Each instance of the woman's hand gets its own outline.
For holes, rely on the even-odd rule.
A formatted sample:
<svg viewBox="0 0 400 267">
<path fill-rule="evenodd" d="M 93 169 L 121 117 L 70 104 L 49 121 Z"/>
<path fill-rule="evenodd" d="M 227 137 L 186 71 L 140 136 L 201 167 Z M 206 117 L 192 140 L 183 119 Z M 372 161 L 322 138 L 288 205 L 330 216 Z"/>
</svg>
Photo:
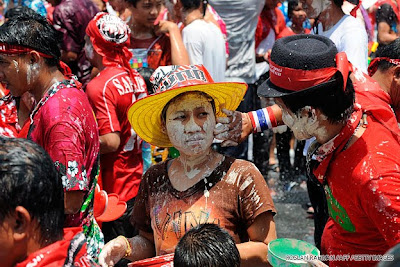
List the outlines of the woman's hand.
<svg viewBox="0 0 400 267">
<path fill-rule="evenodd" d="M 103 267 L 113 266 L 121 259 L 125 256 L 128 249 L 128 245 L 126 241 L 123 236 L 118 236 L 118 237 L 108 242 L 103 248 L 98 258 L 99 260 L 99 265 Z"/>
</svg>

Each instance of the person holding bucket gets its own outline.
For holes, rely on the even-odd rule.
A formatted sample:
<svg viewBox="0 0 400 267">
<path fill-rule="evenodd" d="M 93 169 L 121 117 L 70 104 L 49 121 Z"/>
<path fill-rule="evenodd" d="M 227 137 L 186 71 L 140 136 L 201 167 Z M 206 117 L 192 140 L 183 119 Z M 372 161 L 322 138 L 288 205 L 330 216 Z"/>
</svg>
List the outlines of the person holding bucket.
<svg viewBox="0 0 400 267">
<path fill-rule="evenodd" d="M 158 68 L 151 78 L 158 85 L 157 93 L 139 100 L 132 105 L 128 113 L 128 117 L 136 133 L 148 143 L 161 147 L 175 147 L 180 153 L 179 157 L 151 167 L 143 177 L 135 203 L 131 222 L 139 229 L 139 235 L 132 238 L 118 237 L 106 244 L 99 257 L 99 263 L 103 266 L 113 266 L 123 257 L 132 260 L 137 260 L 174 252 L 175 246 L 187 231 L 197 225 L 205 223 L 214 223 L 228 231 L 235 241 L 240 254 L 242 266 L 264 266 L 267 262 L 268 243 L 277 237 L 273 217 L 276 212 L 268 187 L 262 175 L 253 164 L 242 160 L 238 160 L 219 154 L 210 148 L 215 136 L 213 132 L 216 122 L 216 117 L 222 116 L 222 108 L 236 110 L 247 89 L 247 84 L 234 82 L 214 83 L 206 69 L 201 64 L 191 66 L 173 66 L 168 69 Z"/>
<path fill-rule="evenodd" d="M 316 141 L 312 143 L 308 151 L 307 160 L 309 164 L 311 158 L 315 158 L 317 164 L 313 167 L 308 164 L 308 168 L 316 177 L 315 181 L 324 189 L 330 217 L 323 231 L 321 247 L 321 254 L 329 256 L 329 266 L 374 266 L 379 258 L 373 255 L 383 255 L 391 247 L 400 242 L 400 203 L 398 191 L 400 184 L 400 176 L 399 171 L 400 157 L 397 152 L 400 148 L 399 139 L 399 131 L 394 114 L 387 105 L 383 105 L 379 98 L 365 92 L 379 90 L 371 83 L 367 83 L 367 76 L 361 84 L 352 75 L 360 75 L 352 66 L 344 52 L 339 52 L 333 42 L 326 37 L 315 35 L 296 35 L 277 40 L 272 50 L 270 62 L 270 78 L 258 88 L 258 95 L 262 97 L 273 97 L 282 110 L 282 120 L 293 131 L 296 138 L 300 140 L 316 137 Z M 349 255 L 349 260 L 343 263 L 342 255 Z M 360 85 L 364 89 L 364 94 L 360 93 Z"/>
</svg>

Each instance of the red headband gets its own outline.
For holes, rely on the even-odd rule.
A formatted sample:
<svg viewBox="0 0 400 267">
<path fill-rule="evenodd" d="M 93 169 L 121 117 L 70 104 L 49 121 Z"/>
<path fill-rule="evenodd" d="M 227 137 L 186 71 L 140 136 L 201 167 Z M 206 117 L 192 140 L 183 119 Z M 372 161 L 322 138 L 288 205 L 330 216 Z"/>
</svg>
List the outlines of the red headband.
<svg viewBox="0 0 400 267">
<path fill-rule="evenodd" d="M 301 91 L 309 88 L 316 85 L 329 81 L 335 74 L 338 70 L 342 74 L 344 82 L 343 90 L 345 90 L 350 69 L 351 65 L 348 61 L 345 52 L 341 52 L 336 54 L 336 67 L 331 67 L 320 69 L 306 70 L 300 69 L 296 69 L 285 67 L 280 66 L 276 64 L 270 60 L 270 81 L 275 85 L 281 88 L 292 91 Z"/>
<path fill-rule="evenodd" d="M 26 53 L 33 51 L 37 51 L 36 52 L 43 57 L 47 58 L 51 58 L 54 56 L 47 55 L 38 51 L 27 47 L 16 45 L 12 45 L 5 43 L 0 43 L 0 53 L 15 55 Z"/>
<path fill-rule="evenodd" d="M 27 47 L 16 45 L 12 45 L 5 43 L 0 43 L 0 53 L 11 55 L 17 55 L 27 53 L 33 51 L 37 52 L 39 55 L 45 58 L 53 58 L 53 56 L 45 54 L 33 49 Z M 59 67 L 64 76 L 71 77 L 72 73 L 70 69 L 65 63 L 60 60 L 59 63 Z"/>
<path fill-rule="evenodd" d="M 375 72 L 376 72 L 378 67 L 378 63 L 381 61 L 386 61 L 392 64 L 394 64 L 398 66 L 400 65 L 400 59 L 393 59 L 386 57 L 376 57 L 375 59 L 371 61 L 369 66 L 368 67 L 368 72 L 369 76 L 373 76 Z"/>
</svg>

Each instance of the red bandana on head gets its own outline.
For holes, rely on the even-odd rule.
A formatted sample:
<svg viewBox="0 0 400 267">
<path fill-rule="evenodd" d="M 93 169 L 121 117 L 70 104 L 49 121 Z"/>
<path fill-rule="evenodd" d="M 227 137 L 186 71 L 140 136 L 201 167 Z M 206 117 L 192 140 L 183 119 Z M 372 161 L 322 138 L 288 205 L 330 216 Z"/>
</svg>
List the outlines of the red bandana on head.
<svg viewBox="0 0 400 267">
<path fill-rule="evenodd" d="M 347 59 L 345 52 L 341 52 L 336 54 L 336 67 L 329 67 L 327 68 L 310 70 L 296 69 L 280 66 L 270 60 L 270 81 L 275 85 L 281 88 L 292 91 L 300 91 L 325 82 L 329 81 L 338 71 L 342 74 L 344 82 L 343 86 L 343 90 L 345 90 L 349 73 L 351 69 L 351 65 Z"/>
<path fill-rule="evenodd" d="M 130 44 L 130 30 L 126 23 L 119 18 L 102 12 L 96 15 L 89 23 L 86 30 L 86 34 L 90 37 L 94 50 L 103 57 L 102 61 L 104 66 L 123 66 L 133 77 L 133 71 L 130 66 L 129 61 L 131 59 L 132 55 L 128 48 Z"/>
<path fill-rule="evenodd" d="M 0 53 L 4 54 L 13 55 L 18 55 L 28 53 L 32 51 L 36 51 L 39 55 L 45 58 L 53 58 L 53 56 L 45 54 L 31 48 L 18 45 L 12 45 L 5 43 L 0 43 Z M 71 70 L 65 63 L 60 60 L 59 62 L 59 66 L 60 70 L 63 74 L 65 76 L 69 78 L 72 74 Z"/>
<path fill-rule="evenodd" d="M 398 66 L 400 65 L 400 59 L 393 59 L 386 57 L 376 57 L 375 59 L 371 61 L 370 65 L 368 67 L 368 72 L 369 76 L 373 76 L 377 70 L 378 66 L 378 63 L 381 61 L 386 61 L 392 64 L 394 64 Z"/>
</svg>

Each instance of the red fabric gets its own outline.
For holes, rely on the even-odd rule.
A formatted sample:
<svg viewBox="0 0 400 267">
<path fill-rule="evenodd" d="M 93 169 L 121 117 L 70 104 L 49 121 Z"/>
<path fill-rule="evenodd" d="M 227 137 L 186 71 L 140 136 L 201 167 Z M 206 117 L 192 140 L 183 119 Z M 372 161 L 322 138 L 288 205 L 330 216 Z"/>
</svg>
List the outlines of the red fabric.
<svg viewBox="0 0 400 267">
<path fill-rule="evenodd" d="M 117 193 L 122 201 L 127 201 L 136 196 L 143 171 L 142 165 L 141 142 L 132 129 L 126 115 L 130 105 L 138 99 L 147 95 L 145 82 L 141 76 L 133 69 L 134 79 L 132 80 L 124 68 L 118 67 L 107 67 L 87 85 L 86 92 L 90 100 L 98 122 L 100 136 L 114 132 L 119 132 L 121 142 L 119 148 L 114 152 L 100 155 L 101 160 L 102 186 L 107 193 Z"/>
<path fill-rule="evenodd" d="M 82 90 L 78 90 L 73 80 L 66 80 L 52 86 L 43 97 L 34 110 L 31 115 L 31 123 L 28 136 L 29 139 L 42 146 L 49 154 L 56 166 L 61 176 L 63 182 L 64 190 L 69 191 L 83 191 L 87 192 L 86 198 L 94 188 L 93 184 L 98 170 L 98 164 L 97 160 L 99 149 L 98 129 L 92 109 L 86 95 Z M 90 212 L 92 206 L 89 205 L 86 210 L 66 217 L 66 227 L 82 226 L 84 224 L 90 224 L 91 213 Z"/>
<path fill-rule="evenodd" d="M 398 66 L 400 65 L 400 59 L 393 59 L 385 57 L 377 57 L 371 61 L 368 67 L 368 74 L 369 76 L 373 76 L 375 72 L 376 72 L 378 67 L 378 63 L 381 61 L 387 61 L 392 64 L 394 64 Z"/>
<path fill-rule="evenodd" d="M 345 52 L 341 52 L 336 55 L 336 67 L 331 67 L 322 69 L 306 70 L 300 69 L 296 69 L 280 66 L 271 60 L 270 61 L 270 81 L 275 85 L 284 89 L 292 91 L 300 91 L 319 84 L 329 81 L 334 75 L 338 70 L 342 74 L 344 82 L 343 88 L 346 88 L 347 79 L 351 66 L 347 59 Z"/>
<path fill-rule="evenodd" d="M 400 161 L 399 148 L 399 129 L 394 114 L 390 107 L 390 96 L 381 89 L 378 84 L 360 71 L 354 70 L 353 84 L 356 91 L 356 102 L 361 104 L 361 109 L 357 109 L 348 124 L 336 138 L 320 147 L 317 158 L 322 161 L 314 173 L 321 182 L 325 177 L 333 197 L 343 209 L 336 209 L 337 216 L 331 217 L 328 222 L 323 233 L 321 254 L 335 255 L 358 254 L 367 254 L 372 255 L 383 254 L 391 247 L 400 242 L 400 223 L 399 225 L 400 203 L 397 190 L 400 186 L 400 175 L 398 168 Z M 367 114 L 366 132 L 351 146 L 343 151 L 356 126 L 360 120 L 362 112 Z M 346 261 L 346 266 L 375 266 L 374 262 Z M 347 221 L 342 218 L 347 218 L 353 227 L 354 232 L 346 230 L 341 225 Z M 343 266 L 344 261 L 330 261 L 329 266 Z"/>
<path fill-rule="evenodd" d="M 400 159 L 398 152 L 400 147 L 394 136 L 371 116 L 368 120 L 367 130 L 360 139 L 353 144 L 349 149 L 339 153 L 331 160 L 330 165 L 339 167 L 329 169 L 326 174 L 329 186 L 334 197 L 345 210 L 355 228 L 355 232 L 349 232 L 343 229 L 337 222 L 330 218 L 323 232 L 321 254 L 335 255 L 356 254 L 382 255 L 390 248 L 400 242 L 400 228 L 399 224 L 400 204 L 397 191 L 400 186 L 400 175 L 398 171 Z M 346 266 L 375 266 L 376 262 L 363 263 L 356 261 L 346 262 Z M 332 261 L 328 266 L 343 266 L 343 261 Z"/>
<path fill-rule="evenodd" d="M 350 11 L 350 15 L 356 18 L 357 14 L 356 15 L 358 8 L 359 10 L 359 8 L 361 4 L 361 0 L 359 0 L 358 4 Z"/>
<path fill-rule="evenodd" d="M 270 122 L 271 120 L 271 125 L 272 127 L 276 127 L 277 125 L 277 121 L 273 111 L 271 107 L 270 106 L 266 108 L 269 116 Z"/>
<path fill-rule="evenodd" d="M 273 29 L 275 33 L 275 37 L 277 37 L 280 33 L 282 31 L 286 28 L 285 18 L 282 12 L 279 8 L 276 7 L 276 8 L 272 10 L 264 8 L 261 13 L 259 17 L 255 35 L 255 47 L 257 48 L 261 41 L 265 39 L 268 35 L 271 29 Z"/>
<path fill-rule="evenodd" d="M 84 242 L 83 246 L 75 250 L 69 247 L 73 238 L 82 233 L 82 228 L 78 227 L 72 228 L 64 228 L 64 236 L 63 240 L 58 241 L 35 252 L 31 254 L 23 261 L 14 266 L 17 267 L 31 267 L 29 266 L 42 267 L 44 266 L 49 267 L 55 267 L 64 266 L 67 256 L 73 257 L 70 262 L 74 264 L 70 266 L 83 266 L 87 267 L 92 266 L 99 266 L 92 261 L 93 260 L 88 259 L 86 242 Z"/>
<path fill-rule="evenodd" d="M 30 119 L 26 120 L 24 124 L 18 134 L 18 138 L 27 138 L 28 136 L 28 134 L 30 126 L 30 120 L 28 120 Z"/>
<path fill-rule="evenodd" d="M 122 66 L 130 75 L 133 80 L 135 78 L 135 74 L 131 68 L 129 61 L 132 57 L 132 54 L 128 48 L 130 44 L 130 28 L 120 19 L 103 12 L 96 15 L 89 23 L 86 29 L 86 33 L 90 38 L 94 49 L 98 54 L 102 56 L 102 62 L 104 66 L 113 67 Z M 113 39 L 122 43 L 118 43 L 105 39 L 103 31 L 113 31 L 111 30 L 119 31 L 113 34 L 118 37 Z M 114 21 L 108 21 L 110 17 Z"/>
<path fill-rule="evenodd" d="M 15 101 L 12 98 L 8 90 L 4 88 L 4 87 L 0 85 L 0 136 L 13 137 L 17 137 L 19 128 L 18 123 L 17 110 Z"/>
<path fill-rule="evenodd" d="M 42 57 L 48 58 L 52 58 L 52 56 L 42 53 L 30 48 L 17 45 L 12 45 L 4 43 L 0 43 L 0 53 L 9 54 L 19 54 L 26 53 L 31 51 L 35 51 L 39 53 Z"/>
<path fill-rule="evenodd" d="M 130 48 L 134 49 L 137 48 L 143 48 L 148 49 L 148 57 L 147 61 L 150 68 L 156 69 L 160 66 L 166 66 L 172 64 L 171 57 L 171 49 L 170 38 L 164 34 L 160 37 L 157 36 L 149 39 L 137 39 L 131 36 L 131 44 Z M 154 40 L 156 42 L 153 44 Z"/>
<path fill-rule="evenodd" d="M 278 39 L 289 36 L 295 35 L 297 33 L 294 33 L 292 29 L 290 27 L 286 27 L 278 36 L 277 39 Z M 309 29 L 304 29 L 304 34 L 308 34 L 312 31 Z"/>
</svg>

